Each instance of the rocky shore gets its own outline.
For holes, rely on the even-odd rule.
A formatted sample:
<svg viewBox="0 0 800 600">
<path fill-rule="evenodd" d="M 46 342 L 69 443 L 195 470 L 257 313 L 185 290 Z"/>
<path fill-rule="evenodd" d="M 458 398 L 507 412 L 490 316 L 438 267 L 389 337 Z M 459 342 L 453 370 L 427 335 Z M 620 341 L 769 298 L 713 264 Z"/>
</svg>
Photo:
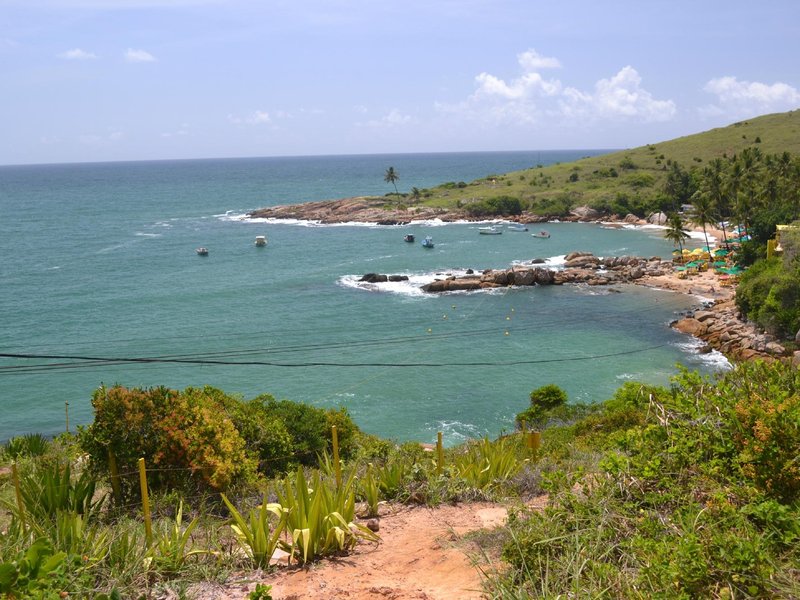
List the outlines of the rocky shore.
<svg viewBox="0 0 800 600">
<path fill-rule="evenodd" d="M 658 257 L 649 258 L 629 256 L 599 258 L 588 252 L 573 252 L 566 256 L 564 270 L 553 270 L 540 265 L 542 261 L 535 260 L 529 265 L 519 265 L 504 269 L 489 269 L 478 272 L 468 270 L 465 275 L 444 274 L 421 288 L 429 293 L 477 290 L 513 286 L 581 284 L 593 286 L 631 283 L 689 293 L 699 291 L 720 297 L 708 301 L 704 307 L 672 323 L 672 327 L 706 342 L 705 351 L 718 350 L 731 360 L 780 360 L 791 361 L 800 368 L 800 351 L 790 356 L 785 347 L 740 318 L 731 290 L 717 290 L 710 284 L 715 281 L 709 276 L 688 283 L 674 277 L 672 261 L 665 261 Z M 369 273 L 360 278 L 362 282 L 375 283 L 405 280 L 406 276 Z"/>
<path fill-rule="evenodd" d="M 424 286 L 423 290 L 429 293 L 475 290 L 511 286 L 582 284 L 594 286 L 631 283 L 702 296 L 710 301 L 705 308 L 673 323 L 674 328 L 703 340 L 707 345 L 705 350 L 716 349 L 732 360 L 790 360 L 800 368 L 800 351 L 790 357 L 784 347 L 740 318 L 733 301 L 733 289 L 721 289 L 711 273 L 702 274 L 690 280 L 680 280 L 675 276 L 672 263 L 657 257 L 648 258 L 628 256 L 598 258 L 587 252 L 573 252 L 567 256 L 565 269 L 555 271 L 540 265 L 544 261 L 532 261 L 530 266 L 522 265 L 500 270 L 469 271 L 463 276 L 445 275 Z M 486 220 L 471 216 L 463 209 L 449 209 L 418 205 L 398 206 L 391 200 L 379 197 L 354 197 L 350 198 L 271 207 L 255 210 L 247 215 L 251 218 L 291 219 L 329 223 L 365 222 L 383 225 L 404 225 L 412 222 L 437 219 L 446 222 Z M 632 224 L 663 223 L 664 215 L 656 213 L 645 221 L 633 215 L 610 217 L 602 215 L 588 207 L 577 207 L 563 221 L 593 222 L 600 221 Z M 406 276 L 369 273 L 361 281 L 372 283 L 404 280 Z M 546 218 L 527 213 L 504 219 L 525 223 L 545 222 Z"/>
<path fill-rule="evenodd" d="M 486 217 L 471 216 L 467 211 L 459 208 L 444 208 L 410 204 L 406 206 L 397 205 L 397 201 L 379 197 L 353 197 L 342 199 L 318 201 L 276 206 L 258 209 L 247 214 L 248 218 L 257 218 L 305 220 L 328 224 L 335 224 L 352 222 L 373 223 L 380 225 L 404 225 L 412 222 L 437 219 L 444 222 L 475 221 L 486 221 Z M 575 208 L 569 216 L 560 218 L 561 221 L 573 221 L 590 222 L 602 220 L 617 221 L 624 223 L 642 223 L 646 222 L 628 214 L 625 218 L 605 217 L 595 210 L 585 206 Z M 546 222 L 548 218 L 525 212 L 519 215 L 503 216 L 504 220 L 528 224 Z"/>
</svg>

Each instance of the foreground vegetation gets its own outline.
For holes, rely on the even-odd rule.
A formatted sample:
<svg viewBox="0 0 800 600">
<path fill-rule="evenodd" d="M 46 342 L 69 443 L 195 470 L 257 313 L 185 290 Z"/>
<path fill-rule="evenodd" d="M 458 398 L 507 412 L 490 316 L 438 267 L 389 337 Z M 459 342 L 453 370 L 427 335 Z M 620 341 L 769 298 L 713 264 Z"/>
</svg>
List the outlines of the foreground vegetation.
<svg viewBox="0 0 800 600">
<path fill-rule="evenodd" d="M 263 427 L 280 429 L 281 413 L 319 410 L 263 397 L 246 403 L 213 389 L 187 391 L 102 389 L 95 395 L 97 421 L 77 436 L 48 441 L 34 435 L 12 440 L 4 450 L 5 462 L 14 460 L 19 472 L 19 500 L 9 475 L 2 480 L 3 518 L 0 539 L 0 593 L 15 597 L 153 597 L 169 592 L 185 595 L 194 581 L 224 581 L 236 568 L 268 569 L 271 552 L 282 547 L 299 564 L 348 551 L 355 545 L 378 537 L 363 525 L 383 501 L 432 504 L 480 499 L 500 500 L 512 507 L 508 526 L 486 543 L 500 544 L 504 566 L 486 580 L 486 596 L 502 598 L 564 597 L 677 598 L 797 597 L 800 592 L 800 371 L 781 364 L 743 363 L 715 382 L 683 370 L 668 389 L 627 383 L 607 402 L 590 406 L 570 405 L 555 385 L 533 391 L 530 405 L 517 420 L 543 429 L 543 448 L 532 453 L 519 433 L 447 449 L 443 463 L 416 444 L 397 445 L 362 434 L 354 425 L 339 484 L 323 425 L 316 431 L 324 441 L 312 462 L 302 451 L 278 468 L 258 461 L 264 450 L 251 442 Z M 128 441 L 150 439 L 137 448 L 154 467 L 146 474 L 153 493 L 152 541 L 147 538 L 135 485 L 116 493 L 107 471 L 108 452 L 97 452 L 101 441 L 111 448 L 124 434 Z M 215 408 L 218 419 L 182 426 L 180 437 L 158 419 L 135 415 L 115 433 L 103 419 L 104 411 L 133 397 L 172 407 L 171 423 Z M 190 449 L 224 434 L 224 442 L 214 442 L 216 465 L 233 456 L 244 467 L 223 478 L 204 468 Z M 549 506 L 542 512 L 525 509 L 525 498 L 549 492 Z M 251 417 L 236 424 L 237 411 L 252 411 Z M 138 477 L 120 468 L 121 479 Z M 270 597 L 265 586 L 254 597 Z M 336 410 L 341 425 L 350 419 Z"/>
</svg>

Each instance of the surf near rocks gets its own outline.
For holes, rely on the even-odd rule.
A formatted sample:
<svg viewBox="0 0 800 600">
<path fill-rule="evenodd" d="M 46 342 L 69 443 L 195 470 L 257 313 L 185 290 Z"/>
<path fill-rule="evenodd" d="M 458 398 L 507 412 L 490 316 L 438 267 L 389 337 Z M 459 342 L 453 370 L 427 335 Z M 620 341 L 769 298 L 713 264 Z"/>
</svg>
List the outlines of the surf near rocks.
<svg viewBox="0 0 800 600">
<path fill-rule="evenodd" d="M 462 276 L 451 275 L 444 278 L 439 278 L 421 287 L 424 292 L 434 293 L 475 290 L 513 286 L 556 285 L 571 284 L 606 285 L 632 282 L 647 275 L 661 275 L 673 267 L 670 262 L 665 262 L 658 258 L 647 258 L 628 256 L 599 258 L 588 252 L 573 252 L 566 256 L 563 270 L 555 270 L 537 266 L 529 267 L 521 265 L 499 270 L 490 269 Z M 539 262 L 535 260 L 530 264 Z"/>
</svg>

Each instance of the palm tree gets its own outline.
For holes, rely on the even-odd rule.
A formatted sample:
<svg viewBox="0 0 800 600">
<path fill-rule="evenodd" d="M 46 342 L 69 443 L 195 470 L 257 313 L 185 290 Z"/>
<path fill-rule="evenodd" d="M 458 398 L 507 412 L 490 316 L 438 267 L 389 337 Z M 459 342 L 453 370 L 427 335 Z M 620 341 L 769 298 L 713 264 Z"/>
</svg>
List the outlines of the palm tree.
<svg viewBox="0 0 800 600">
<path fill-rule="evenodd" d="M 412 199 L 417 200 L 419 199 L 421 195 L 421 191 L 416 187 L 412 187 L 411 190 L 411 195 Z"/>
<path fill-rule="evenodd" d="M 385 171 L 384 181 L 388 183 L 393 183 L 396 193 L 398 193 L 396 182 L 399 178 L 399 176 L 392 165 Z"/>
<path fill-rule="evenodd" d="M 684 230 L 684 224 L 681 216 L 677 213 L 672 213 L 669 217 L 664 237 L 678 245 L 681 256 L 681 261 L 683 258 L 683 242 L 691 236 Z"/>
<path fill-rule="evenodd" d="M 692 221 L 696 224 L 702 227 L 706 243 L 706 248 L 710 250 L 710 246 L 707 233 L 706 226 L 714 222 L 713 213 L 713 206 L 709 195 L 705 192 L 699 190 L 692 195 L 693 210 L 692 217 Z"/>
</svg>

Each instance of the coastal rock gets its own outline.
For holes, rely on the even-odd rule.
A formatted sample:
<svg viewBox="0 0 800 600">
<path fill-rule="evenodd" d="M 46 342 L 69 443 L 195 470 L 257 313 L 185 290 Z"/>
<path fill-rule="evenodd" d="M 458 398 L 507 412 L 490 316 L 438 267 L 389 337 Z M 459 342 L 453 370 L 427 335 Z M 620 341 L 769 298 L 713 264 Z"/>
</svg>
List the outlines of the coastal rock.
<svg viewBox="0 0 800 600">
<path fill-rule="evenodd" d="M 707 332 L 707 326 L 694 318 L 685 318 L 678 321 L 674 324 L 674 328 L 684 333 L 697 337 L 701 337 Z"/>
<path fill-rule="evenodd" d="M 777 342 L 768 342 L 765 346 L 765 351 L 773 355 L 779 356 L 785 354 L 786 352 L 785 348 Z"/>
<path fill-rule="evenodd" d="M 623 220 L 625 223 L 630 224 L 638 224 L 640 221 L 639 217 L 631 213 L 628 213 Z"/>
<path fill-rule="evenodd" d="M 574 251 L 569 253 L 565 256 L 565 261 L 568 262 L 575 259 L 580 257 L 584 257 L 593 256 L 592 252 L 578 251 Z"/>
<path fill-rule="evenodd" d="M 696 311 L 693 316 L 697 320 L 702 322 L 706 321 L 710 319 L 715 319 L 718 317 L 715 313 L 708 311 Z"/>
<path fill-rule="evenodd" d="M 596 268 L 601 263 L 600 259 L 594 256 L 590 255 L 583 255 L 570 259 L 568 259 L 565 264 L 565 268 L 583 268 L 587 267 Z"/>
<path fill-rule="evenodd" d="M 648 216 L 647 221 L 648 223 L 661 226 L 666 225 L 668 218 L 666 214 L 662 212 L 655 212 Z"/>
<path fill-rule="evenodd" d="M 592 220 L 600 217 L 601 213 L 595 209 L 585 205 L 574 208 L 570 212 L 570 214 L 581 219 L 588 219 Z"/>
<path fill-rule="evenodd" d="M 796 367 L 796 368 L 800 368 L 800 351 L 795 351 L 793 354 L 792 361 L 792 365 Z"/>
<path fill-rule="evenodd" d="M 388 281 L 392 282 L 407 281 L 408 281 L 409 277 L 405 275 L 392 275 L 388 276 Z"/>
<path fill-rule="evenodd" d="M 386 275 L 374 273 L 369 273 L 364 275 L 360 278 L 360 282 L 375 283 L 388 282 L 388 276 Z"/>
</svg>

